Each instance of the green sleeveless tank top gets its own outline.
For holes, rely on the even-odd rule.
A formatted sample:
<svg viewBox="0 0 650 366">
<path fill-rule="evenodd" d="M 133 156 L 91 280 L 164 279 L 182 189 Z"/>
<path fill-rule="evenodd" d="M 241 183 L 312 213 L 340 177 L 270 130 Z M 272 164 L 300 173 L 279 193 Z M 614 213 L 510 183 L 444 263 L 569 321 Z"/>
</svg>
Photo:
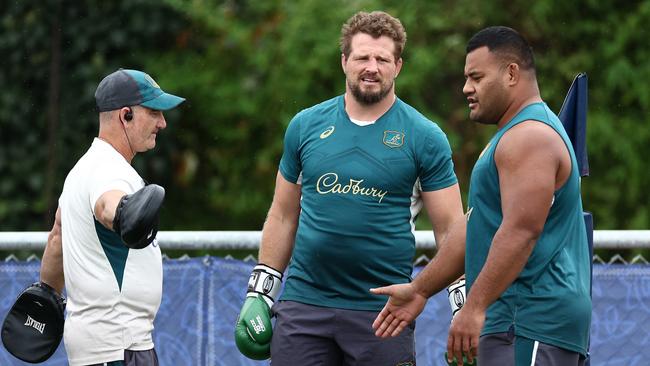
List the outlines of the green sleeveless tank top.
<svg viewBox="0 0 650 366">
<path fill-rule="evenodd" d="M 569 177 L 563 186 L 554 193 L 554 200 L 542 232 L 525 266 L 519 276 L 487 310 L 486 321 L 482 334 L 505 332 L 514 327 L 515 334 L 583 354 L 587 352 L 592 307 L 590 295 L 590 271 L 591 259 L 589 254 L 580 193 L 580 180 L 576 158 L 570 141 L 559 119 L 544 102 L 528 105 L 495 134 L 479 157 L 472 171 L 468 203 L 468 217 L 466 249 L 466 271 L 468 292 L 485 263 L 493 238 L 503 219 L 498 173 L 494 158 L 496 148 L 502 136 L 512 127 L 524 121 L 531 120 L 546 124 L 554 129 L 563 139 L 571 157 L 572 169 Z"/>
</svg>

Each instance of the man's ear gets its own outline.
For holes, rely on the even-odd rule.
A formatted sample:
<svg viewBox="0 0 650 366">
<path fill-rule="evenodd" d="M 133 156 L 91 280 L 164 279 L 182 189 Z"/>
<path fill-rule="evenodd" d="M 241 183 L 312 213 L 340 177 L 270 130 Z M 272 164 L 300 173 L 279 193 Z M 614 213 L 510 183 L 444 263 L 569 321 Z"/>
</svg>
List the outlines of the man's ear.
<svg viewBox="0 0 650 366">
<path fill-rule="evenodd" d="M 506 70 L 507 74 L 507 83 L 509 86 L 513 86 L 517 84 L 518 83 L 521 76 L 521 70 L 518 64 L 513 62 L 508 65 Z"/>
<path fill-rule="evenodd" d="M 396 67 L 395 80 L 399 74 L 401 70 L 402 64 L 403 66 L 403 61 L 401 57 L 400 58 L 396 60 Z"/>
<path fill-rule="evenodd" d="M 126 128 L 127 123 L 131 121 L 133 118 L 133 112 L 132 108 L 128 107 L 123 107 L 117 111 L 118 115 L 118 118 L 121 124 Z"/>
<path fill-rule="evenodd" d="M 122 107 L 124 108 L 120 109 L 120 113 L 124 121 L 130 122 L 133 118 L 133 112 L 132 108 L 128 107 Z"/>
</svg>

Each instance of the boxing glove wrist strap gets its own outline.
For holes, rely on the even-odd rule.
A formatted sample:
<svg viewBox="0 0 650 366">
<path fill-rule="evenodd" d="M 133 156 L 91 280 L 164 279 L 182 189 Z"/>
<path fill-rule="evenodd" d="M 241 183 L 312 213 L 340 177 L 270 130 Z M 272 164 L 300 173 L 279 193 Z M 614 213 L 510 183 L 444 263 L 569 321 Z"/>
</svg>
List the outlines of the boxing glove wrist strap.
<svg viewBox="0 0 650 366">
<path fill-rule="evenodd" d="M 452 318 L 456 315 L 458 311 L 462 308 L 465 302 L 466 296 L 466 282 L 464 278 L 452 284 L 447 288 L 449 301 L 452 312 Z"/>
<path fill-rule="evenodd" d="M 270 309 L 280 293 L 283 274 L 280 272 L 264 264 L 257 264 L 254 268 L 250 276 L 248 283 L 247 297 L 251 297 L 261 295 L 264 300 Z"/>
</svg>

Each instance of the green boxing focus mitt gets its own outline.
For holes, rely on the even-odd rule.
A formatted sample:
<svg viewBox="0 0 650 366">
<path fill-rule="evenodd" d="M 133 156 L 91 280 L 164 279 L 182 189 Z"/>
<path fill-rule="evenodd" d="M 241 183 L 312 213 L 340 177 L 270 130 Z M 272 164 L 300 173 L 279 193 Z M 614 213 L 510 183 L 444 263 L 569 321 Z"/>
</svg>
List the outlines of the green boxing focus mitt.
<svg viewBox="0 0 650 366">
<path fill-rule="evenodd" d="M 268 359 L 270 356 L 270 349 L 272 334 L 272 325 L 271 321 L 272 315 L 271 308 L 281 289 L 282 273 L 264 264 L 259 264 L 254 267 L 249 279 L 246 298 L 236 323 L 235 332 L 235 341 L 238 348 L 243 355 L 251 359 L 258 360 Z"/>
<path fill-rule="evenodd" d="M 116 209 L 113 224 L 113 229 L 120 237 L 125 245 L 132 249 L 142 249 L 152 243 L 156 236 L 158 229 L 159 212 L 163 202 L 165 194 L 164 188 L 155 184 L 150 184 L 142 188 L 132 194 L 128 194 L 122 197 Z"/>
</svg>

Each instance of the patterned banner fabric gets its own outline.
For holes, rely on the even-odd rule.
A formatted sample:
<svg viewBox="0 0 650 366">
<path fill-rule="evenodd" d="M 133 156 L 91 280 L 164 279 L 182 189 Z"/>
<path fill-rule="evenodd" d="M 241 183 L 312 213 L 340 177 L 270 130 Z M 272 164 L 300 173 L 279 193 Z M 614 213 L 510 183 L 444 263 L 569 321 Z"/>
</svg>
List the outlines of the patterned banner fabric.
<svg viewBox="0 0 650 366">
<path fill-rule="evenodd" d="M 161 365 L 221 365 L 226 366 L 249 365 L 268 365 L 268 361 L 253 361 L 241 356 L 235 345 L 233 335 L 235 322 L 245 295 L 248 277 L 255 263 L 211 257 L 204 257 L 185 260 L 164 260 L 164 284 L 162 304 L 155 323 L 154 341 Z M 593 265 L 593 309 L 591 337 L 591 365 L 627 366 L 646 365 L 650 362 L 650 333 L 648 325 L 650 321 L 650 265 Z M 451 317 L 448 301 L 444 291 L 431 298 L 417 322 L 416 335 L 417 365 L 445 365 L 443 356 L 446 348 L 447 332 Z M 38 278 L 40 261 L 21 262 L 0 262 L 0 286 L 3 290 L 3 295 L 0 299 L 0 320 L 4 318 L 19 293 Z M 63 342 L 56 353 L 42 365 L 61 366 L 68 365 Z M 0 366 L 25 365 L 0 346 Z"/>
</svg>

